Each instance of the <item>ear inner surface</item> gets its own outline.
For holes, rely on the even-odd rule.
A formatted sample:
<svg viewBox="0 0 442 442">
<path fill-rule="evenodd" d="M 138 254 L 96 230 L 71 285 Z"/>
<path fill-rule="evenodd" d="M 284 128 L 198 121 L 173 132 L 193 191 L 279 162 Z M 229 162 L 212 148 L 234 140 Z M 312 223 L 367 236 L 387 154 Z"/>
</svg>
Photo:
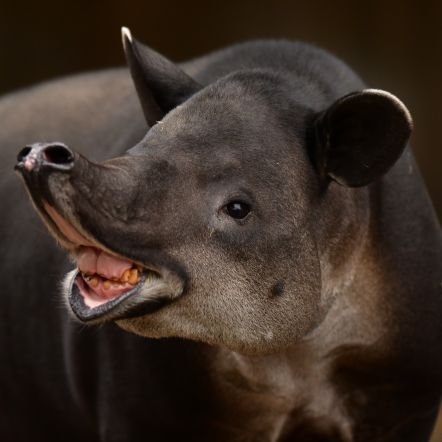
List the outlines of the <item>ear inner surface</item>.
<svg viewBox="0 0 442 442">
<path fill-rule="evenodd" d="M 407 109 L 398 99 L 388 92 L 370 89 L 360 92 L 356 92 L 343 97 L 330 106 L 316 121 L 316 134 L 315 159 L 317 168 L 323 175 L 327 175 L 340 184 L 353 187 L 366 185 L 375 180 L 387 172 L 401 155 L 406 145 L 412 130 L 412 119 Z"/>
</svg>

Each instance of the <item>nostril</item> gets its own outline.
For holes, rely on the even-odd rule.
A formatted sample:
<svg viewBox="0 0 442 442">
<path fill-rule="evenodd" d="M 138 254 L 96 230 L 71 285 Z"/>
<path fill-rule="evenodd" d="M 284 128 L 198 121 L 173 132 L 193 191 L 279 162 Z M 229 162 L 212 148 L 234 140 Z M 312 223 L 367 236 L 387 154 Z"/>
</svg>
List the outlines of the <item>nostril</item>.
<svg viewBox="0 0 442 442">
<path fill-rule="evenodd" d="M 17 161 L 19 162 L 23 162 L 24 160 L 28 155 L 32 149 L 31 147 L 27 146 L 20 150 L 20 151 L 17 156 Z"/>
<path fill-rule="evenodd" d="M 51 145 L 45 148 L 43 152 L 43 156 L 46 161 L 53 164 L 62 165 L 68 165 L 72 163 L 74 159 L 73 153 L 65 146 L 58 144 L 54 144 L 56 145 Z"/>
<path fill-rule="evenodd" d="M 17 159 L 18 163 L 15 167 L 16 169 L 25 173 L 35 172 L 39 172 L 42 168 L 47 171 L 53 170 L 68 171 L 74 166 L 75 156 L 72 150 L 62 143 L 58 142 L 52 142 L 48 143 L 36 143 L 25 146 L 18 154 Z"/>
</svg>

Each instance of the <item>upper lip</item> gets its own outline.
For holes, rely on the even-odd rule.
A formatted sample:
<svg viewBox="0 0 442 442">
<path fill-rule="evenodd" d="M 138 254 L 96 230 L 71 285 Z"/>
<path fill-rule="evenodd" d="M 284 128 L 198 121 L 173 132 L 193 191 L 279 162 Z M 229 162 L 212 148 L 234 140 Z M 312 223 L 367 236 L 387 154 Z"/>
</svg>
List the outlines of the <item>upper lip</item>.
<svg viewBox="0 0 442 442">
<path fill-rule="evenodd" d="M 116 257 L 130 260 L 133 263 L 148 270 L 159 274 L 161 272 L 154 265 L 146 266 L 146 264 L 120 254 L 115 251 L 110 249 L 91 237 L 84 230 L 80 228 L 71 221 L 66 221 L 59 213 L 56 209 L 44 202 L 42 204 L 44 211 L 44 215 L 55 228 L 57 236 L 62 242 L 68 244 L 68 248 L 76 255 L 82 246 L 91 247 L 105 252 Z"/>
<path fill-rule="evenodd" d="M 79 226 L 74 226 L 72 222 L 66 221 L 64 217 L 60 215 L 58 211 L 51 205 L 43 200 L 42 206 L 43 204 L 44 213 L 51 223 L 56 229 L 59 237 L 64 241 L 72 245 L 72 247 L 86 246 L 97 247 L 98 245 L 95 241 L 88 238 L 86 238 L 87 234 L 79 231 L 81 230 L 77 227 Z"/>
<path fill-rule="evenodd" d="M 127 257 L 108 247 L 93 237 L 77 222 L 66 215 L 63 210 L 59 209 L 49 189 L 46 184 L 46 180 L 38 173 L 26 171 L 21 167 L 17 168 L 22 162 L 15 167 L 21 172 L 32 201 L 35 207 L 45 223 L 53 235 L 63 247 L 75 256 L 81 246 L 92 247 L 104 251 L 111 255 L 128 259 L 134 263 L 148 270 L 158 273 L 160 273 L 160 269 L 153 265 L 146 266 L 146 264 L 137 260 L 132 257 Z"/>
</svg>

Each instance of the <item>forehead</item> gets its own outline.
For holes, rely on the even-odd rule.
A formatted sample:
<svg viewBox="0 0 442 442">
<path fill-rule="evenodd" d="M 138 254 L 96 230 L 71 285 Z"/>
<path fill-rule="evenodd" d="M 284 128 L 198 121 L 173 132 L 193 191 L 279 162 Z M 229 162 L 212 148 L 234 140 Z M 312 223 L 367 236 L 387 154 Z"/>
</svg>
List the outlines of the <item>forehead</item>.
<svg viewBox="0 0 442 442">
<path fill-rule="evenodd" d="M 145 153 L 165 159 L 175 165 L 180 174 L 191 175 L 205 182 L 209 181 L 220 182 L 233 179 L 249 180 L 253 179 L 257 183 L 279 183 L 283 178 L 296 172 L 300 180 L 307 161 L 306 142 L 306 122 L 310 113 L 308 108 L 300 104 L 296 100 L 287 90 L 287 86 L 282 79 L 259 72 L 245 75 L 235 74 L 205 88 L 172 111 L 149 131 L 143 143 Z"/>
<path fill-rule="evenodd" d="M 220 149 L 228 160 L 244 155 L 251 156 L 264 150 L 268 156 L 277 149 L 295 143 L 302 144 L 305 135 L 306 121 L 309 114 L 309 109 L 298 103 L 290 93 L 288 85 L 274 74 L 259 72 L 246 72 L 228 76 L 206 87 L 169 113 L 161 122 L 152 128 L 148 136 L 167 142 L 170 148 L 202 155 L 216 155 Z"/>
</svg>

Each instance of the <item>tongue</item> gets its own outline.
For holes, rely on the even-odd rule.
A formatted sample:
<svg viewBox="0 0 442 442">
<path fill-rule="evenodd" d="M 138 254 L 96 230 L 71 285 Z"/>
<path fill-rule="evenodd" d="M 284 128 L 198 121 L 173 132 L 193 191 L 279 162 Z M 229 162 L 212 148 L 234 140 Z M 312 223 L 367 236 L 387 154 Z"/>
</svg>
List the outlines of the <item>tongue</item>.
<svg viewBox="0 0 442 442">
<path fill-rule="evenodd" d="M 82 247 L 77 257 L 77 264 L 80 271 L 87 274 L 93 274 L 97 273 L 107 279 L 113 279 L 117 280 L 121 278 L 122 274 L 127 270 L 131 268 L 133 264 L 129 261 L 112 256 L 103 251 L 101 251 L 91 247 Z"/>
</svg>

